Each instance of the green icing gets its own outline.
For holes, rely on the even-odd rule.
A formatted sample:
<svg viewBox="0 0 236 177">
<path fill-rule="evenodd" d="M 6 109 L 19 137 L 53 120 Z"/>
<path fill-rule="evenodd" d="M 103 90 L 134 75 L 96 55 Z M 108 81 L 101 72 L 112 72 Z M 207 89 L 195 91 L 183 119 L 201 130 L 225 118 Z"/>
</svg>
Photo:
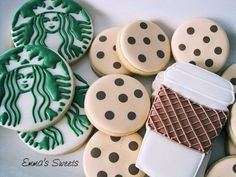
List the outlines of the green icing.
<svg viewBox="0 0 236 177">
<path fill-rule="evenodd" d="M 41 46 L 26 46 L 22 47 L 18 47 L 10 50 L 4 53 L 0 57 L 0 106 L 5 108 L 0 113 L 0 124 L 14 127 L 20 124 L 21 117 L 21 113 L 18 107 L 17 102 L 21 94 L 28 92 L 32 94 L 34 100 L 32 110 L 32 117 L 35 123 L 42 122 L 46 120 L 52 121 L 58 114 L 56 111 L 51 109 L 50 106 L 53 101 L 59 101 L 63 99 L 70 100 L 71 88 L 71 83 L 72 78 L 70 77 L 69 72 L 66 65 L 58 55 L 50 50 Z M 49 69 L 56 69 L 54 68 L 59 67 L 64 72 L 65 76 L 52 74 Z M 23 52 L 28 52 L 28 56 L 25 58 L 21 58 L 19 54 Z M 65 103 L 61 102 L 61 110 L 65 105 Z"/>
<path fill-rule="evenodd" d="M 85 10 L 81 6 L 74 2 L 70 0 L 31 0 L 23 5 L 16 14 L 13 21 L 12 26 L 12 32 L 13 40 L 16 46 L 26 45 L 30 44 L 46 46 L 47 48 L 52 46 L 47 46 L 46 41 L 48 35 L 57 33 L 62 40 L 57 50 L 57 52 L 67 60 L 71 60 L 79 57 L 83 55 L 92 39 L 93 31 L 91 20 L 89 16 Z M 80 15 L 80 17 L 74 17 Z"/>
<path fill-rule="evenodd" d="M 80 76 L 78 74 L 74 74 L 74 75 L 76 79 L 79 84 L 77 84 L 74 98 L 72 103 L 71 106 L 68 111 L 65 115 L 65 117 L 67 120 L 68 127 L 70 128 L 77 137 L 84 134 L 84 132 L 88 130 L 91 124 L 88 119 L 87 116 L 80 113 L 80 109 L 84 107 L 84 103 L 85 95 L 89 87 L 88 83 Z M 25 142 L 32 146 L 41 150 L 41 149 L 48 150 L 52 150 L 56 148 L 56 147 L 64 144 L 64 140 L 63 135 L 61 131 L 55 127 L 56 125 L 53 126 L 45 129 L 44 129 L 39 132 L 20 132 L 21 139 L 22 138 L 23 138 Z M 39 133 L 43 133 L 43 137 L 41 141 L 35 143 L 35 139 Z M 59 105 L 64 105 L 64 103 L 60 101 Z M 59 77 L 59 79 L 64 79 L 61 77 Z"/>
</svg>

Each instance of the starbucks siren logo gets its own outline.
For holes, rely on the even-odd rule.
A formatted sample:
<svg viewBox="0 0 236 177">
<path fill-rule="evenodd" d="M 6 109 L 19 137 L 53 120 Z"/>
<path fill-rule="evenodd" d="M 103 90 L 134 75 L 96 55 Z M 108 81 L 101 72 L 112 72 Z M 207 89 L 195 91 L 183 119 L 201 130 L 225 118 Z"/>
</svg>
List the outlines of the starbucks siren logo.
<svg viewBox="0 0 236 177">
<path fill-rule="evenodd" d="M 26 131 L 34 129 L 38 129 L 45 126 L 59 117 L 61 113 L 63 113 L 68 106 L 72 98 L 74 87 L 70 69 L 62 59 L 57 54 L 46 48 L 38 46 L 26 46 L 22 47 L 18 47 L 10 50 L 4 53 L 0 56 L 0 124 L 13 129 Z"/>
<path fill-rule="evenodd" d="M 91 42 L 93 34 L 93 29 L 91 20 L 89 16 L 85 10 L 81 6 L 74 2 L 70 0 L 31 0 L 23 5 L 17 12 L 14 18 L 12 26 L 12 35 L 15 46 L 19 46 L 31 44 L 36 45 L 40 45 L 48 47 L 58 52 L 62 56 L 69 62 L 72 62 L 76 59 L 80 58 L 87 50 Z"/>
</svg>

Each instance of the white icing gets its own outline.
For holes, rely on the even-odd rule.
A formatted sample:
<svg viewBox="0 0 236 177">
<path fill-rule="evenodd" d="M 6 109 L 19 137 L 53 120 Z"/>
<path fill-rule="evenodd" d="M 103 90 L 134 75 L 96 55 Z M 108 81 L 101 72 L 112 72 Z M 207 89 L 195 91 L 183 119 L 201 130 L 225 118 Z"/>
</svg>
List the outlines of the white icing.
<svg viewBox="0 0 236 177">
<path fill-rule="evenodd" d="M 232 84 L 228 81 L 217 75 L 194 65 L 182 62 L 177 62 L 179 63 L 174 64 L 167 69 L 164 74 L 164 79 L 163 84 L 173 90 L 197 103 L 215 109 L 228 111 L 227 107 L 234 102 L 234 95 L 233 88 Z"/>
<path fill-rule="evenodd" d="M 139 168 L 151 177 L 196 177 L 197 173 L 200 168 L 206 168 L 201 166 L 205 160 L 206 154 L 200 152 L 186 147 L 171 140 L 170 140 L 162 135 L 153 131 L 148 127 L 147 128 L 146 132 L 136 164 L 137 167 Z"/>
<path fill-rule="evenodd" d="M 155 97 L 159 91 L 161 85 L 164 80 L 164 71 L 159 72 L 156 76 L 155 79 L 152 84 L 152 89 L 153 93 L 152 91 L 152 96 Z"/>
</svg>

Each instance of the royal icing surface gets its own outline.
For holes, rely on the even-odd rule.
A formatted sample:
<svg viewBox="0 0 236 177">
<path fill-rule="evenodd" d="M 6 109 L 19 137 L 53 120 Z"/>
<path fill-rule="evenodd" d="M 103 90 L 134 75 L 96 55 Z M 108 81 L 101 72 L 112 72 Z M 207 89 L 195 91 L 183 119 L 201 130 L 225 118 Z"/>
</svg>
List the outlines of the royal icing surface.
<svg viewBox="0 0 236 177">
<path fill-rule="evenodd" d="M 198 20 L 198 18 L 187 21 L 178 27 L 174 33 L 172 39 L 171 43 L 172 51 L 174 58 L 178 61 L 182 61 L 189 62 L 196 65 L 213 72 L 217 72 L 222 68 L 226 61 L 228 57 L 229 53 L 229 41 L 227 35 L 224 30 L 221 26 L 215 22 L 211 20 L 202 18 Z"/>
<path fill-rule="evenodd" d="M 116 52 L 116 41 L 118 33 L 121 29 L 118 27 L 113 27 L 115 28 L 111 28 L 107 29 L 99 34 L 94 40 L 91 46 L 89 54 L 90 58 L 91 65 L 95 72 L 99 74 L 99 75 L 116 74 L 128 74 L 130 73 L 123 65 L 120 61 L 120 60 L 117 53 Z"/>
<path fill-rule="evenodd" d="M 49 127 L 39 131 L 29 132 L 19 132 L 19 135 L 23 142 L 25 142 L 29 147 L 38 152 L 49 155 L 54 155 L 63 154 L 74 150 L 82 145 L 86 141 L 92 130 L 92 126 L 84 112 L 84 101 L 85 95 L 89 86 L 85 80 L 81 78 L 78 74 L 74 74 L 76 83 L 75 94 L 74 98 L 70 107 L 62 119 L 57 123 Z"/>
<path fill-rule="evenodd" d="M 231 112 L 228 125 L 228 132 L 231 140 L 236 146 L 236 104 L 234 104 L 231 109 Z"/>
<path fill-rule="evenodd" d="M 169 40 L 167 36 L 161 28 L 155 24 L 148 21 L 138 20 L 133 22 L 132 22 L 122 28 L 119 34 L 117 42 L 117 51 L 123 64 L 131 71 L 137 74 L 146 75 L 153 75 L 157 73 L 164 68 L 169 61 L 170 55 L 170 49 Z"/>
<path fill-rule="evenodd" d="M 93 33 L 93 28 L 91 20 L 87 12 L 78 4 L 73 1 L 69 0 L 30 0 L 23 5 L 16 13 L 12 25 L 12 36 L 15 46 L 19 46 L 31 44 L 34 45 L 40 45 L 48 47 L 53 50 L 57 52 L 70 63 L 82 57 L 89 47 L 92 39 Z"/>
<path fill-rule="evenodd" d="M 57 54 L 49 49 L 39 46 L 30 46 L 19 47 L 8 50 L 0 56 L 0 90 L 1 88 L 0 97 L 0 125 L 12 129 L 20 131 L 34 131 L 43 128 L 52 124 L 56 121 L 61 118 L 68 108 L 73 98 L 74 92 L 74 79 L 72 71 L 66 62 Z"/>
<path fill-rule="evenodd" d="M 199 104 L 215 109 L 227 111 L 228 109 L 227 107 L 234 102 L 234 96 L 233 87 L 231 83 L 219 76 L 213 73 L 201 68 L 185 62 L 179 62 L 174 64 L 167 69 L 164 74 L 164 80 L 162 83 L 166 86 L 172 89 L 182 95 L 186 97 Z M 195 82 L 190 82 L 193 81 Z"/>
<path fill-rule="evenodd" d="M 121 136 L 130 134 L 140 129 L 145 122 L 150 108 L 150 99 L 148 94 L 144 86 L 140 82 L 133 78 L 129 76 L 117 74 L 108 75 L 101 78 L 94 82 L 89 89 L 86 95 L 85 102 L 85 110 L 88 117 L 92 124 L 101 131 L 113 136 Z"/>
<path fill-rule="evenodd" d="M 234 88 L 234 92 L 236 96 L 236 64 L 232 64 L 234 65 L 229 66 L 224 72 L 222 76 L 222 77 L 231 82 Z"/>
<path fill-rule="evenodd" d="M 229 156 L 222 159 L 217 162 L 210 168 L 205 176 L 206 177 L 235 177 L 236 175 L 236 156 Z"/>
<path fill-rule="evenodd" d="M 84 170 L 87 177 L 128 177 L 144 177 L 144 173 L 138 169 L 135 165 L 136 160 L 140 149 L 142 139 L 140 135 L 136 133 L 128 136 L 120 137 L 111 137 L 99 131 L 98 131 L 90 140 L 86 146 L 84 153 L 83 160 L 84 166 Z"/>
<path fill-rule="evenodd" d="M 205 157 L 205 153 L 200 152 L 186 147 L 180 144 L 176 143 L 172 141 L 160 134 L 153 131 L 148 127 L 147 128 L 146 133 L 139 153 L 136 165 L 143 171 L 148 175 L 152 177 L 195 177 Z"/>
<path fill-rule="evenodd" d="M 235 146 L 229 137 L 226 141 L 226 151 L 228 154 L 229 155 L 236 155 L 236 144 Z"/>
</svg>

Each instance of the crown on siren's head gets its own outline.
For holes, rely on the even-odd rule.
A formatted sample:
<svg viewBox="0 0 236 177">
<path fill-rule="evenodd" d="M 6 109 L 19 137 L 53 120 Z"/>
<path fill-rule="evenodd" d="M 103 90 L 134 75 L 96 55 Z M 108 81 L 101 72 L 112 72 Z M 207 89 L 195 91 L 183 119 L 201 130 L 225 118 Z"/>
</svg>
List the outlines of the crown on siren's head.
<svg viewBox="0 0 236 177">
<path fill-rule="evenodd" d="M 9 61 L 7 65 L 6 64 L 6 68 L 8 72 L 16 69 L 22 67 L 36 65 L 43 65 L 43 59 L 38 56 L 32 57 L 31 59 L 30 55 L 30 51 L 28 51 L 25 49 L 20 53 L 18 54 L 17 58 L 10 60 Z"/>
<path fill-rule="evenodd" d="M 35 8 L 33 10 L 36 16 L 37 15 L 43 13 L 53 12 L 57 12 L 66 13 L 68 12 L 68 7 L 67 5 L 63 5 L 61 2 L 60 4 L 56 3 L 56 0 L 45 0 L 42 6 L 38 6 Z"/>
</svg>

